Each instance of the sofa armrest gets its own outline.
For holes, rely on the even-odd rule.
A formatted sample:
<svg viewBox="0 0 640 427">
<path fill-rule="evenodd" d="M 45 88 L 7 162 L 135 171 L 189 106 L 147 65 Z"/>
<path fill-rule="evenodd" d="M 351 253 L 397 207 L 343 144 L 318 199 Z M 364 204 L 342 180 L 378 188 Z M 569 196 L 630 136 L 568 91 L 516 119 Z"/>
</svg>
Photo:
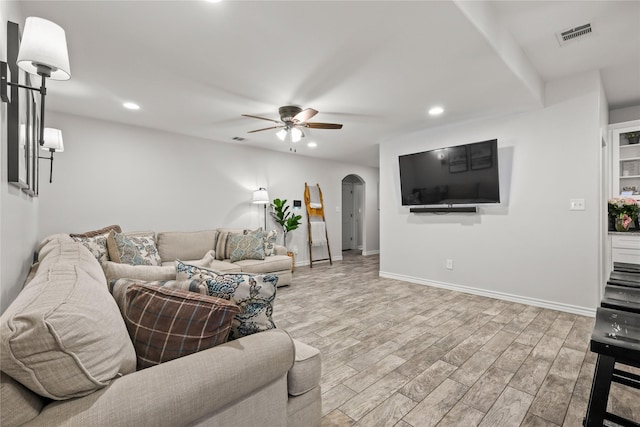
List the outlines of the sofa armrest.
<svg viewBox="0 0 640 427">
<path fill-rule="evenodd" d="M 285 375 L 293 365 L 295 348 L 291 338 L 285 331 L 276 329 L 255 334 L 124 376 L 114 381 L 110 386 L 84 397 L 70 400 L 51 403 L 29 425 L 75 425 L 79 426 L 98 425 L 145 425 L 164 426 L 187 425 L 218 411 Z"/>
<path fill-rule="evenodd" d="M 285 246 L 279 245 L 275 245 L 274 250 L 274 254 L 277 255 L 287 255 L 288 250 Z"/>
</svg>

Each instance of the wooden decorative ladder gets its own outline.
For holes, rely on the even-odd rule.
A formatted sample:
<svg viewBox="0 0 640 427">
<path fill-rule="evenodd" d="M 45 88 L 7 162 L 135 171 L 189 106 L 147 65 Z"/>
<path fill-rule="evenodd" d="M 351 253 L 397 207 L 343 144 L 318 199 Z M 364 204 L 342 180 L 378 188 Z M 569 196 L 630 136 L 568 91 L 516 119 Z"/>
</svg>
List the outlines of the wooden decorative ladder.
<svg viewBox="0 0 640 427">
<path fill-rule="evenodd" d="M 319 184 L 316 184 L 317 190 L 317 194 L 314 187 L 310 188 L 305 181 L 304 201 L 306 206 L 308 225 L 308 237 L 310 265 L 312 269 L 314 261 L 328 261 L 332 266 L 332 262 L 328 234 L 325 218 L 323 197 Z M 318 259 L 314 260 L 313 255 L 313 249 L 314 243 L 313 239 L 314 233 L 316 236 L 316 245 L 321 245 L 326 244 L 328 254 L 328 258 Z M 321 229 L 324 228 L 324 241 L 318 241 L 318 233 L 322 234 Z M 315 234 L 313 229 L 311 228 L 315 228 Z"/>
</svg>

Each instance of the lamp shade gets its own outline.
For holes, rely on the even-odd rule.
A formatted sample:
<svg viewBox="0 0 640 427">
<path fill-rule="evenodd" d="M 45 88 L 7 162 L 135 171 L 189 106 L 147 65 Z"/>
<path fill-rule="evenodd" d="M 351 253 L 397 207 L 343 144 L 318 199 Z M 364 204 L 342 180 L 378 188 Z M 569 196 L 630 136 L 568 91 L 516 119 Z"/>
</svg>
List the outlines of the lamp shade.
<svg viewBox="0 0 640 427">
<path fill-rule="evenodd" d="M 286 129 L 282 129 L 276 133 L 276 136 L 282 141 L 284 141 L 287 135 L 287 131 Z"/>
<path fill-rule="evenodd" d="M 254 204 L 265 204 L 265 205 L 270 203 L 269 198 L 269 196 L 267 190 L 263 188 L 261 188 L 253 192 L 253 197 L 252 199 Z"/>
<path fill-rule="evenodd" d="M 295 127 L 292 127 L 290 131 L 291 135 L 291 139 L 293 143 L 296 143 L 300 141 L 302 137 L 302 131 L 299 129 Z"/>
<path fill-rule="evenodd" d="M 44 138 L 43 136 L 44 144 L 40 147 L 44 150 L 48 151 L 63 152 L 64 148 L 61 130 L 52 128 L 45 128 L 44 131 Z"/>
<path fill-rule="evenodd" d="M 38 74 L 38 65 L 48 67 L 51 71 L 50 78 L 54 80 L 68 80 L 71 75 L 66 40 L 65 31 L 58 25 L 50 21 L 36 17 L 28 17 L 26 20 L 17 60 L 17 65 L 26 72 L 36 75 Z"/>
</svg>

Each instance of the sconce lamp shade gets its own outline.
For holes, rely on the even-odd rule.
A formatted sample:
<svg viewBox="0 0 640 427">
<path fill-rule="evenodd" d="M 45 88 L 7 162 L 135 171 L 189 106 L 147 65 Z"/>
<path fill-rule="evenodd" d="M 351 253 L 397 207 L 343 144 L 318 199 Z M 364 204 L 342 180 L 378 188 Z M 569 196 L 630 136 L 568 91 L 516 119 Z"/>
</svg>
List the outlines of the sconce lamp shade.
<svg viewBox="0 0 640 427">
<path fill-rule="evenodd" d="M 261 188 L 253 192 L 253 203 L 256 204 L 263 204 L 265 205 L 270 203 L 268 193 L 266 189 L 261 187 Z"/>
<path fill-rule="evenodd" d="M 44 138 L 43 136 L 44 143 L 41 147 L 42 149 L 47 151 L 62 152 L 64 151 L 64 147 L 61 130 L 52 128 L 45 128 L 44 131 Z"/>
<path fill-rule="evenodd" d="M 68 80 L 71 75 L 65 33 L 64 29 L 52 22 L 38 17 L 28 17 L 26 20 L 17 60 L 17 65 L 22 69 L 31 74 L 38 75 L 38 66 L 45 66 L 51 70 L 50 78 L 54 80 Z"/>
</svg>

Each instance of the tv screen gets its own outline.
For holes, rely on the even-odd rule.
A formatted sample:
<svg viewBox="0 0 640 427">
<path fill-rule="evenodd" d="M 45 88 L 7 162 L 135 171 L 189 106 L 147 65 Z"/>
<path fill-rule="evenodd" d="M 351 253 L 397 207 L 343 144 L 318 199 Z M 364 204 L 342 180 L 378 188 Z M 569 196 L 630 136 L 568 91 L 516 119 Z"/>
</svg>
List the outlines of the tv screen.
<svg viewBox="0 0 640 427">
<path fill-rule="evenodd" d="M 399 156 L 400 181 L 403 206 L 418 205 L 441 205 L 491 203 L 500 203 L 497 145 L 497 139 L 450 147 Z"/>
</svg>

